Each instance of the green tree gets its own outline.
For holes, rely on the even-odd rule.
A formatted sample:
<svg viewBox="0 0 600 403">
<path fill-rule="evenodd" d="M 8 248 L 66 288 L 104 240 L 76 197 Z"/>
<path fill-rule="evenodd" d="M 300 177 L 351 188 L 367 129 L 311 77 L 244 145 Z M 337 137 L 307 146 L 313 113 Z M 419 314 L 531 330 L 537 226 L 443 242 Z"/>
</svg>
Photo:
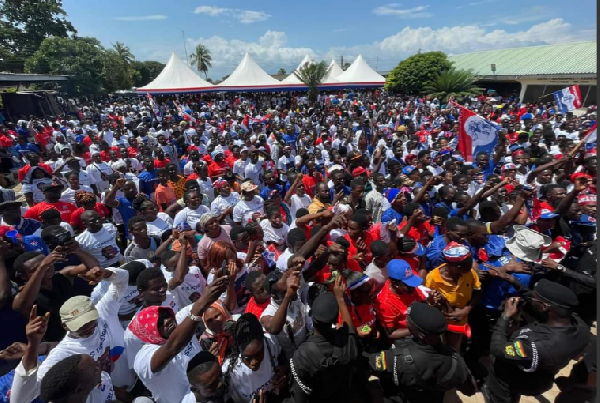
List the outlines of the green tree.
<svg viewBox="0 0 600 403">
<path fill-rule="evenodd" d="M 103 90 L 110 93 L 119 90 L 131 89 L 132 85 L 132 80 L 131 69 L 123 57 L 116 51 L 111 50 L 105 51 L 105 59 L 102 74 Z"/>
<path fill-rule="evenodd" d="M 343 69 L 344 71 L 348 69 L 349 66 L 350 68 L 351 63 L 347 62 L 345 62 L 342 67 L 342 71 Z"/>
<path fill-rule="evenodd" d="M 433 97 L 437 97 L 441 103 L 447 103 L 450 97 L 460 97 L 476 95 L 485 90 L 475 85 L 476 78 L 471 71 L 465 70 L 457 70 L 452 68 L 438 73 L 431 81 L 427 83 L 423 89 L 424 92 Z"/>
<path fill-rule="evenodd" d="M 0 0 L 0 59 L 0 70 L 6 70 L 16 72 L 23 72 L 25 60 L 36 52 L 45 38 L 54 37 L 60 37 L 64 38 L 76 33 L 75 27 L 66 19 L 66 13 L 63 8 L 61 0 Z"/>
<path fill-rule="evenodd" d="M 286 69 L 284 68 L 279 68 L 278 73 L 277 71 L 277 75 L 285 75 L 286 73 Z"/>
<path fill-rule="evenodd" d="M 208 68 L 212 67 L 211 61 L 212 63 L 212 58 L 209 50 L 203 44 L 198 44 L 196 47 L 195 52 L 190 56 L 190 60 L 192 64 L 196 66 L 197 70 L 204 73 L 206 79 L 207 77 Z"/>
<path fill-rule="evenodd" d="M 135 58 L 135 57 L 131 52 L 128 46 L 127 46 L 123 43 L 117 41 L 113 46 L 114 51 L 125 61 L 125 63 L 129 65 Z"/>
<path fill-rule="evenodd" d="M 448 60 L 447 56 L 444 52 L 436 51 L 416 54 L 400 62 L 390 73 L 385 84 L 385 88 L 389 91 L 412 95 L 420 93 L 423 89 L 425 83 L 432 81 L 435 76 L 441 72 L 451 68 L 452 62 Z"/>
<path fill-rule="evenodd" d="M 134 60 L 130 65 L 132 71 L 131 73 L 133 86 L 138 87 L 142 87 L 146 85 L 156 78 L 164 68 L 165 64 L 155 61 L 142 61 Z"/>
<path fill-rule="evenodd" d="M 308 95 L 310 103 L 312 104 L 316 102 L 319 91 L 319 87 L 323 80 L 327 72 L 327 65 L 322 61 L 319 63 L 306 63 L 294 72 L 295 76 L 308 87 Z"/>
</svg>

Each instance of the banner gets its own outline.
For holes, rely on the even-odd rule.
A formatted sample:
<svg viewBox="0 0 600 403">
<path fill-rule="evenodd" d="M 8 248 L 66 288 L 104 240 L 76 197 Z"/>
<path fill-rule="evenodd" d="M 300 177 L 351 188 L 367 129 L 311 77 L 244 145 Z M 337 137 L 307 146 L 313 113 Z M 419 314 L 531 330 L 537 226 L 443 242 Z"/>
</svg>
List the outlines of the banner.
<svg viewBox="0 0 600 403">
<path fill-rule="evenodd" d="M 177 110 L 178 110 L 180 116 L 182 116 L 184 120 L 189 121 L 193 122 L 191 123 L 196 123 L 196 119 L 190 114 L 184 110 L 178 102 L 174 102 L 175 105 Z"/>
<path fill-rule="evenodd" d="M 460 115 L 459 120 L 460 126 L 458 140 L 458 149 L 466 161 L 473 162 L 478 153 L 486 153 L 491 157 L 498 141 L 498 132 L 501 127 L 495 123 L 489 121 L 482 117 L 477 115 L 476 113 L 461 106 L 456 105 L 460 107 Z"/>
<path fill-rule="evenodd" d="M 584 139 L 584 157 L 586 158 L 590 156 L 596 155 L 597 149 L 597 125 L 595 124 L 590 128 L 588 133 Z"/>
<path fill-rule="evenodd" d="M 553 93 L 555 101 L 558 111 L 565 113 L 582 107 L 583 102 L 582 101 L 581 93 L 579 85 L 573 85 L 575 86 L 570 86 L 562 90 L 557 91 Z"/>
</svg>

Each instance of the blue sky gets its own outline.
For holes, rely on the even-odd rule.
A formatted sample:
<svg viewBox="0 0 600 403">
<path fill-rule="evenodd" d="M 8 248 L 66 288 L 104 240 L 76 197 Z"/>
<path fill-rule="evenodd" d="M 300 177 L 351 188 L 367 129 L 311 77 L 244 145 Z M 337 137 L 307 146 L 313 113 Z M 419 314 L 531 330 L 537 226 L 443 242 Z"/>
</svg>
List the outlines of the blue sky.
<svg viewBox="0 0 600 403">
<path fill-rule="evenodd" d="M 118 40 L 128 45 L 137 59 L 166 61 L 173 51 L 185 58 L 184 40 L 189 55 L 199 42 L 211 49 L 214 64 L 208 75 L 216 80 L 232 72 L 247 50 L 268 73 L 275 73 L 281 66 L 291 73 L 306 54 L 329 62 L 333 58 L 351 61 L 360 53 L 374 69 L 389 70 L 402 60 L 418 51 L 443 50 L 451 55 L 482 50 L 592 40 L 596 39 L 596 0 L 575 0 L 570 2 L 554 0 L 539 1 L 497 0 L 434 1 L 391 3 L 384 1 L 327 0 L 283 1 L 229 1 L 211 2 L 184 0 L 175 1 L 155 0 L 63 0 L 65 10 L 80 36 L 95 36 L 107 47 Z"/>
</svg>

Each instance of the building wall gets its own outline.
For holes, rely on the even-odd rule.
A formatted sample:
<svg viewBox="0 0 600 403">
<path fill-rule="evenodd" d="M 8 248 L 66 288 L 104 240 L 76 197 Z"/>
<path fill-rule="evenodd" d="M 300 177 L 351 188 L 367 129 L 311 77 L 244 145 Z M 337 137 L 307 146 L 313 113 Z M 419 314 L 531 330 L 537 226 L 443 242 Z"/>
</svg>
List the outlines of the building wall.
<svg viewBox="0 0 600 403">
<path fill-rule="evenodd" d="M 541 77 L 539 78 L 528 78 L 518 79 L 521 85 L 520 99 L 524 102 L 535 102 L 539 100 L 542 95 L 548 95 L 541 99 L 546 102 L 551 102 L 553 99 L 551 93 L 572 85 L 579 85 L 584 99 L 584 106 L 597 105 L 597 78 L 560 77 Z"/>
</svg>

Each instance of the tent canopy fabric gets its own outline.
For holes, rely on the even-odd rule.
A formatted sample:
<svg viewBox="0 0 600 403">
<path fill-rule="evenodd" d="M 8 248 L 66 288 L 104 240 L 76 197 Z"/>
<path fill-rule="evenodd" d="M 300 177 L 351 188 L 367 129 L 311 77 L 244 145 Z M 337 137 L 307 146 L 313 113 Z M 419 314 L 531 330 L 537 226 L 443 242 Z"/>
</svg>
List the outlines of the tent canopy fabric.
<svg viewBox="0 0 600 403">
<path fill-rule="evenodd" d="M 327 73 L 323 81 L 323 83 L 338 83 L 337 77 L 341 75 L 344 72 L 341 67 L 337 64 L 335 60 L 332 60 L 329 66 L 328 65 Z"/>
<path fill-rule="evenodd" d="M 353 63 L 348 68 L 348 69 L 335 78 L 341 83 L 360 84 L 383 85 L 385 82 L 385 78 L 379 74 L 368 65 L 360 54 Z"/>
<path fill-rule="evenodd" d="M 224 90 L 226 89 L 242 91 L 243 90 L 253 90 L 268 89 L 281 84 L 281 82 L 267 74 L 251 57 L 247 52 L 238 66 L 228 78 L 218 85 L 219 88 Z"/>
<path fill-rule="evenodd" d="M 281 83 L 290 84 L 295 84 L 304 85 L 301 80 L 300 80 L 296 77 L 295 73 L 299 71 L 302 66 L 307 63 L 311 63 L 310 64 L 314 63 L 314 59 L 312 57 L 307 54 L 303 59 L 295 70 L 294 72 L 293 72 L 287 77 L 281 81 Z"/>
<path fill-rule="evenodd" d="M 151 82 L 145 86 L 136 89 L 136 93 L 143 94 L 147 93 L 154 94 L 187 93 L 211 91 L 214 87 L 213 85 L 204 80 L 197 74 L 173 52 L 166 65 L 159 75 Z"/>
</svg>

